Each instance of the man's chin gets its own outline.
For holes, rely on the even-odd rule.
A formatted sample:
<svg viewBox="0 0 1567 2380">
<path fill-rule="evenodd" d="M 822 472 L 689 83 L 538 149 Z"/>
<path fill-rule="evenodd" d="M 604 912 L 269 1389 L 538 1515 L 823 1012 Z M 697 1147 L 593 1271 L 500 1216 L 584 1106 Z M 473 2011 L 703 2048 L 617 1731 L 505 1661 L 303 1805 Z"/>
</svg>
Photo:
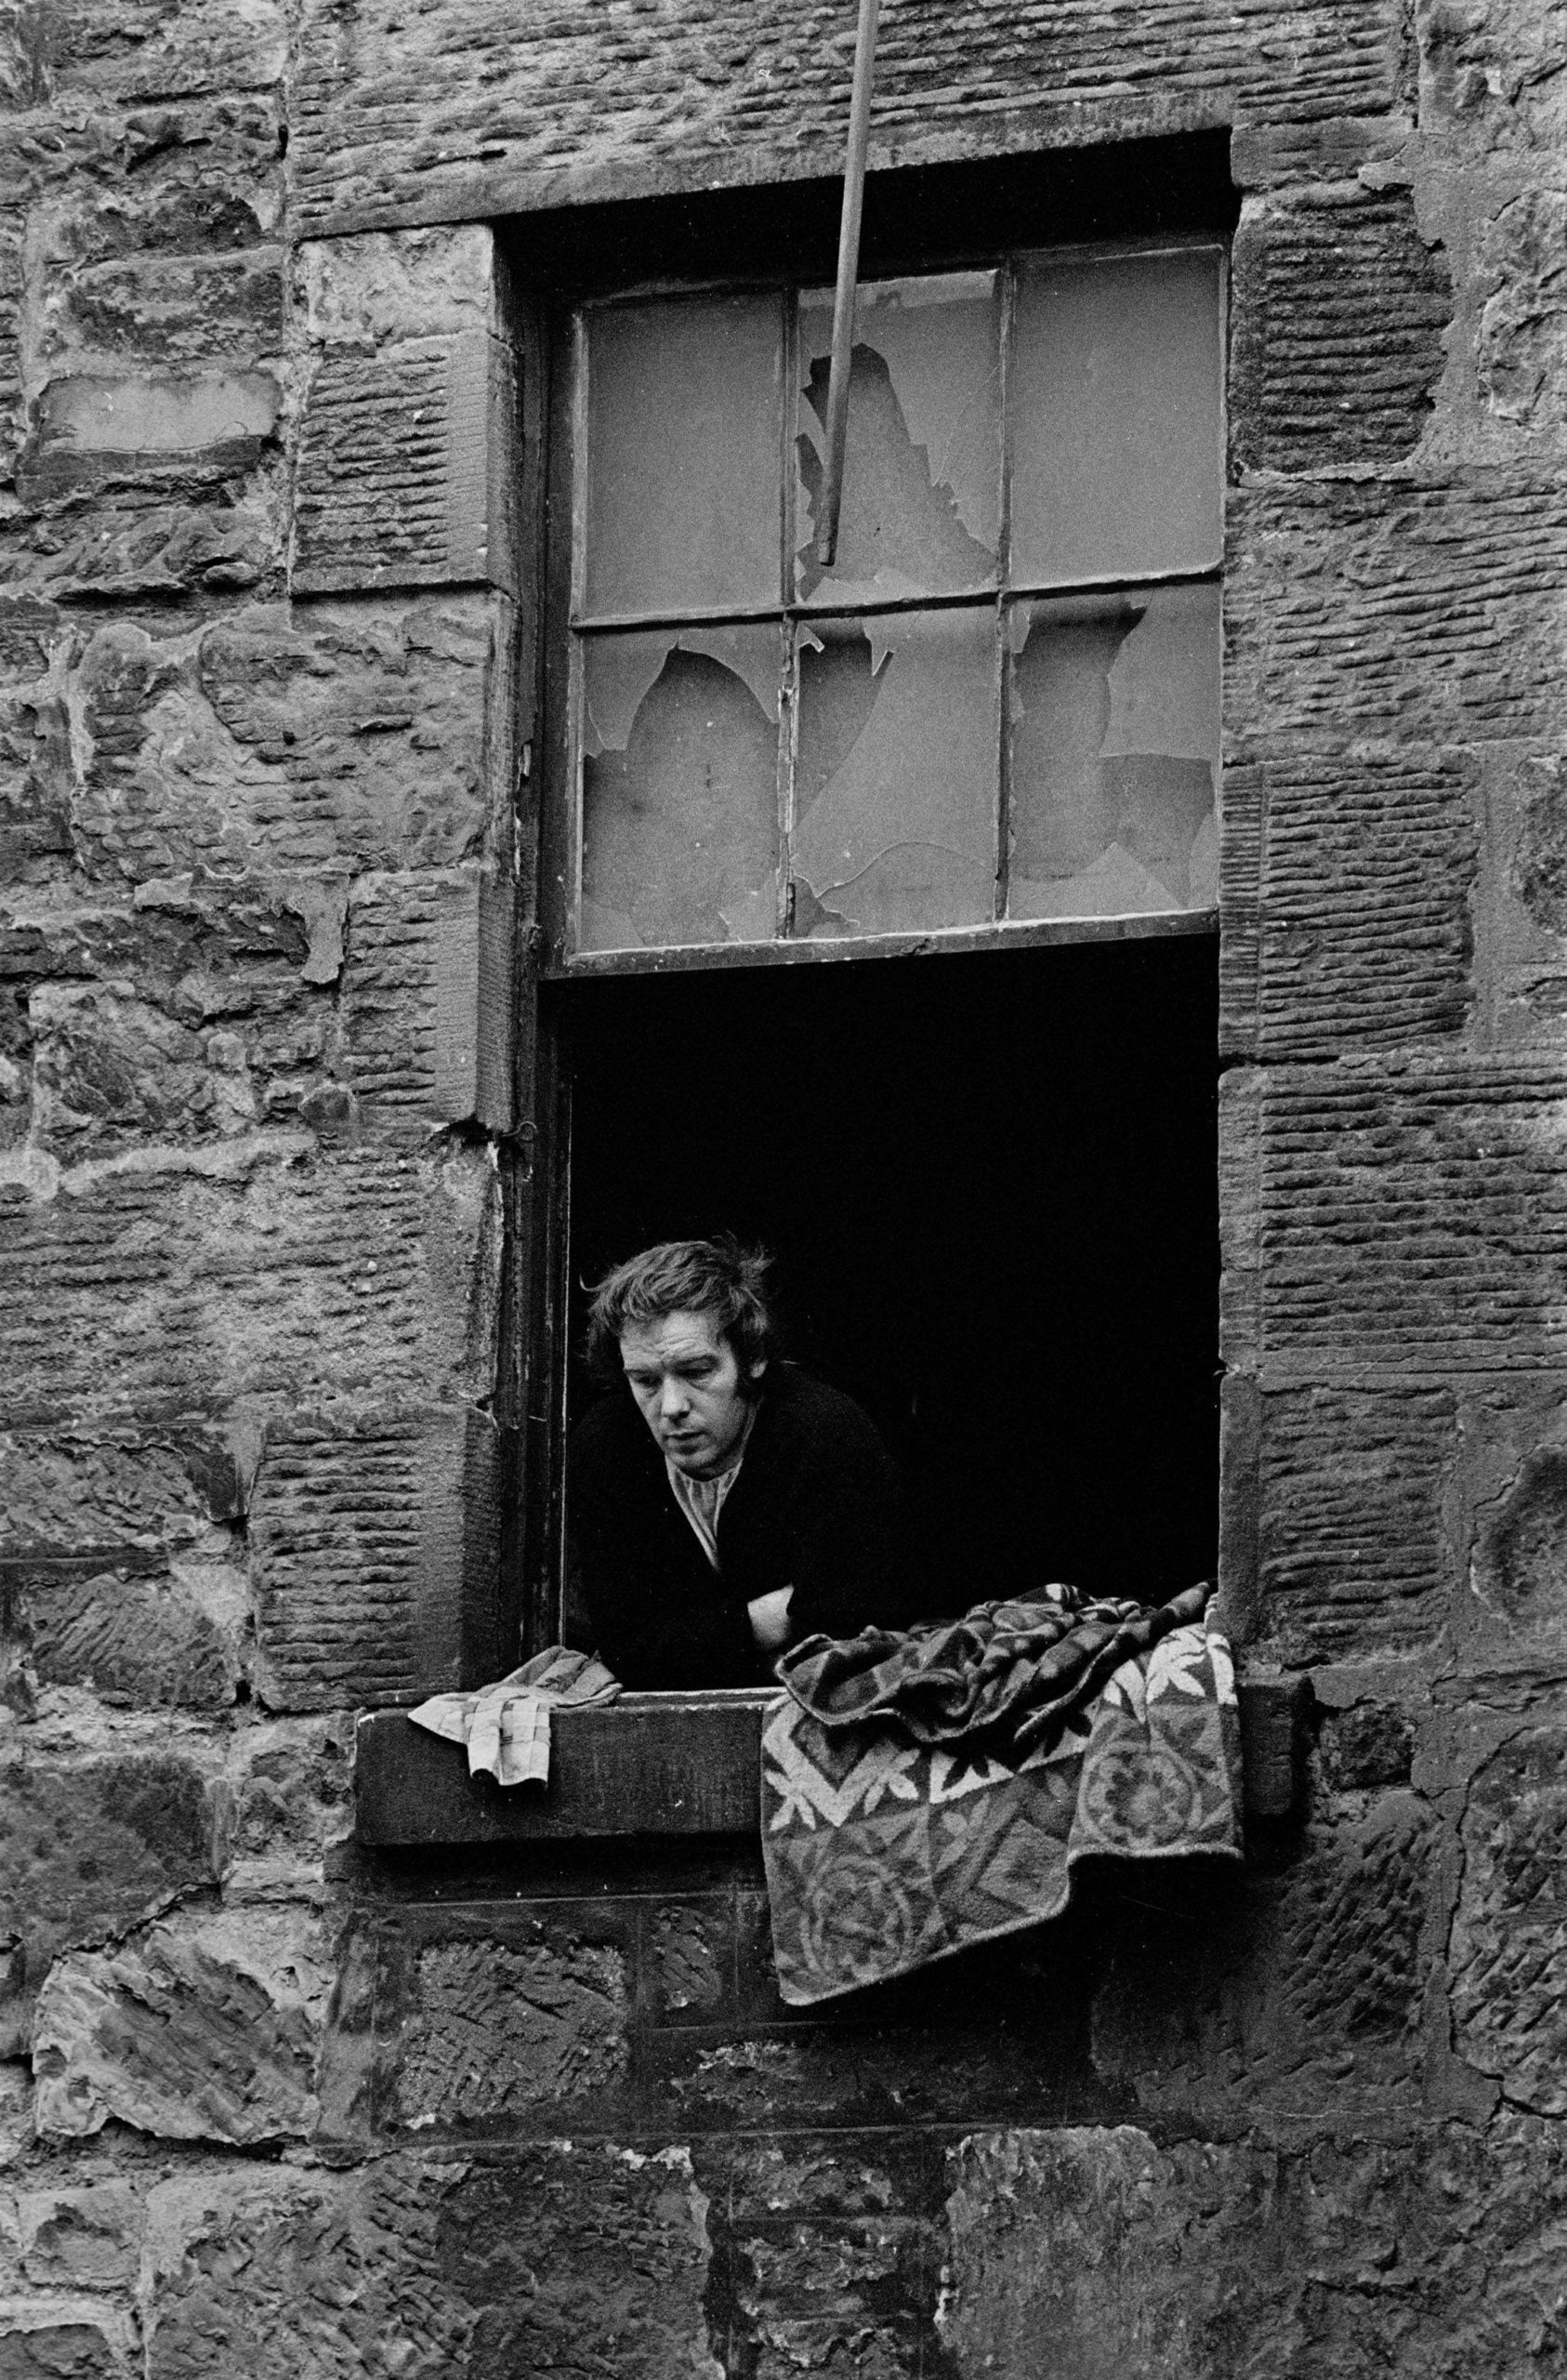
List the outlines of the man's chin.
<svg viewBox="0 0 1567 2380">
<path fill-rule="evenodd" d="M 664 1441 L 664 1450 L 677 1468 L 693 1477 L 703 1476 L 712 1461 L 711 1450 L 704 1443 L 684 1448 Z"/>
</svg>

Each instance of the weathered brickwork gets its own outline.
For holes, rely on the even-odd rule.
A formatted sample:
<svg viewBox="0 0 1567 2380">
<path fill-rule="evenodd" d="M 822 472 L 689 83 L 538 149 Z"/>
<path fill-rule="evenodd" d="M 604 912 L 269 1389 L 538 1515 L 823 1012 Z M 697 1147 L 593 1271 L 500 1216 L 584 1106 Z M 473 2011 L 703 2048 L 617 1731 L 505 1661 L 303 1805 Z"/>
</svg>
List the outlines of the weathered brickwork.
<svg viewBox="0 0 1567 2380">
<path fill-rule="evenodd" d="M 1060 1925 L 804 2018 L 777 1997 L 755 1847 L 702 1844 L 375 1856 L 349 1844 L 351 1712 L 514 1659 L 505 1568 L 523 1410 L 509 1349 L 536 1157 L 513 998 L 530 911 L 545 362 L 534 299 L 558 211 L 594 201 L 793 184 L 838 170 L 853 35 L 849 5 L 337 0 L 79 0 L 0 24 L 0 2380 L 421 2380 L 424 2374 L 925 2380 L 1567 2376 L 1562 1695 L 1567 1671 L 1567 16 L 1559 0 L 886 1 L 872 128 L 871 172 L 1227 133 L 1237 195 L 1230 290 L 1221 1063 L 1226 1449 L 1223 1588 L 1254 1661 L 1311 1680 L 1310 1791 L 1293 1820 L 1255 1826 L 1244 1874 L 1093 1879 Z"/>
</svg>

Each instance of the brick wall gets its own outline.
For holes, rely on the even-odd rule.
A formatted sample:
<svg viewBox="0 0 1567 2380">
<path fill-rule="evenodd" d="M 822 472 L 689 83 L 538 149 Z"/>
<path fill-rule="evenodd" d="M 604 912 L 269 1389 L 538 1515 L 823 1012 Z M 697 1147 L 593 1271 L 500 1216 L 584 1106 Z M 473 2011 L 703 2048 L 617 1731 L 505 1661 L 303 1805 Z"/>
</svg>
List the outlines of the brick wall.
<svg viewBox="0 0 1567 2380">
<path fill-rule="evenodd" d="M 501 1337 L 508 1224 L 525 1223 L 507 1033 L 536 585 L 527 514 L 537 444 L 533 334 L 490 225 L 519 210 L 830 172 L 846 98 L 852 12 L 809 6 L 393 7 L 78 0 L 12 11 L 0 45 L 0 1546 L 7 1709 L 0 1814 L 0 2373 L 14 2375 L 624 2373 L 1251 2375 L 1567 2372 L 1560 2286 L 1567 1474 L 1564 1133 L 1567 30 L 1556 0 L 887 2 L 872 169 L 1227 127 L 1243 210 L 1234 249 L 1224 844 L 1225 1592 L 1261 1659 L 1311 1674 L 1319 1715 L 1307 1818 L 1258 1835 L 1237 1884 L 1096 1891 L 1056 1930 L 809 2022 L 772 1996 L 755 1859 L 713 1848 L 427 1859 L 356 1851 L 348 1841 L 352 1708 L 501 1662 L 515 1384 Z"/>
</svg>

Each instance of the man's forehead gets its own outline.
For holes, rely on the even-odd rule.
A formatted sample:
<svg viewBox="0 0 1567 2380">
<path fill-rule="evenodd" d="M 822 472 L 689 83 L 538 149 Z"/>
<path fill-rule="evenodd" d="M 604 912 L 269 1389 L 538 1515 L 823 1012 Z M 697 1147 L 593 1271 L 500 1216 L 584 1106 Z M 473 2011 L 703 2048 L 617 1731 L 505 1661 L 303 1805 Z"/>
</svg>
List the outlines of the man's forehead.
<svg viewBox="0 0 1567 2380">
<path fill-rule="evenodd" d="M 647 1326 L 627 1328 L 618 1341 L 625 1368 L 683 1362 L 699 1356 L 722 1355 L 724 1340 L 710 1313 L 681 1310 Z"/>
</svg>

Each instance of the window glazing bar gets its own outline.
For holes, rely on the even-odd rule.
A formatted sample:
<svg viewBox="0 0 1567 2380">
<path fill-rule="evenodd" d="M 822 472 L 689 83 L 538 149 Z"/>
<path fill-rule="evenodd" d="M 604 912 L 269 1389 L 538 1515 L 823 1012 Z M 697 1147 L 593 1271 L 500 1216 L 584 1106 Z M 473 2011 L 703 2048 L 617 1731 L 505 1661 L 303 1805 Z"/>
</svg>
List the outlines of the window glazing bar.
<svg viewBox="0 0 1567 2380">
<path fill-rule="evenodd" d="M 570 625 L 577 636 L 589 637 L 616 632 L 771 623 L 780 620 L 808 622 L 813 618 L 873 617 L 904 613 L 992 606 L 1016 600 L 1048 600 L 1103 595 L 1151 588 L 1219 583 L 1222 574 L 1218 566 L 1149 574 L 1141 576 L 1048 582 L 1027 580 L 999 589 L 994 587 L 855 599 L 817 594 L 808 602 L 797 602 L 708 611 L 672 611 L 660 608 L 573 618 Z"/>
</svg>

